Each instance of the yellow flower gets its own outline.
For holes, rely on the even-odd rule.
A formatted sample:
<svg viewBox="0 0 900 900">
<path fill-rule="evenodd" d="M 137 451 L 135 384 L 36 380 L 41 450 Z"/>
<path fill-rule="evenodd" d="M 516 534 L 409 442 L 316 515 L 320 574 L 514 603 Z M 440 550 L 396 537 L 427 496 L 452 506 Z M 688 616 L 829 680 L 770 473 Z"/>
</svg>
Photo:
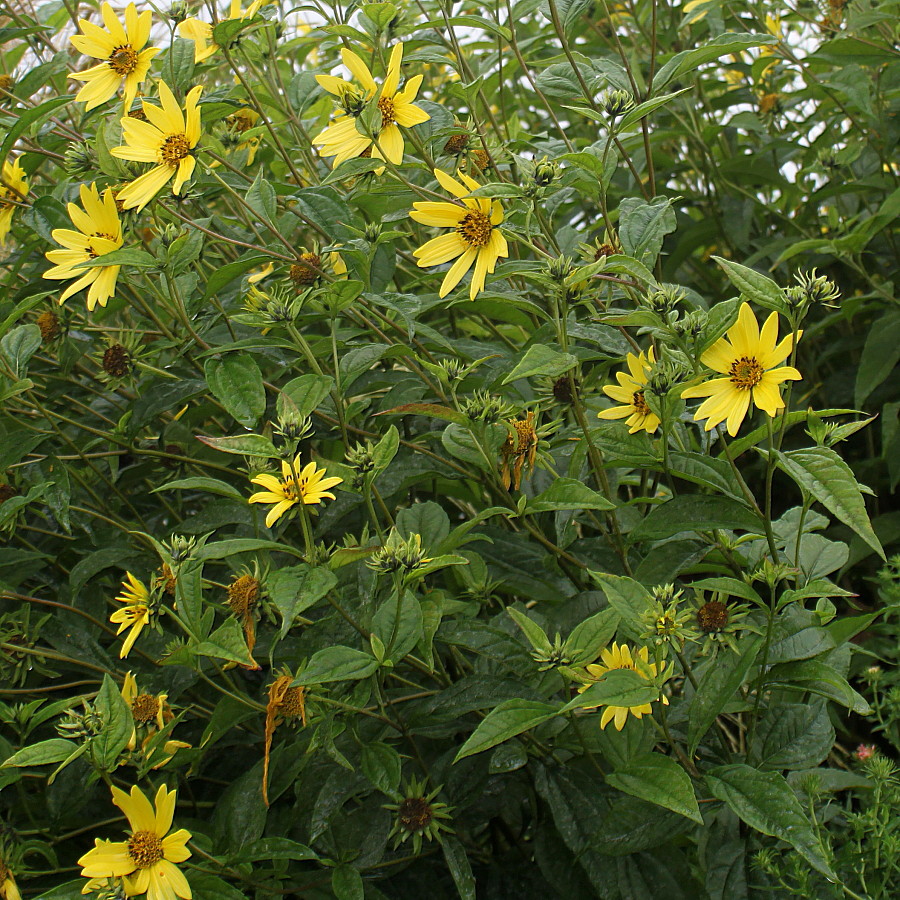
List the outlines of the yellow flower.
<svg viewBox="0 0 900 900">
<path fill-rule="evenodd" d="M 28 186 L 24 171 L 17 159 L 11 163 L 5 160 L 0 171 L 0 217 L 0 245 L 3 245 L 10 230 L 13 216 L 18 204 L 22 202 L 28 192 Z"/>
<path fill-rule="evenodd" d="M 202 89 L 200 85 L 194 87 L 187 95 L 183 114 L 169 86 L 163 81 L 159 81 L 161 108 L 145 101 L 141 103 L 148 122 L 129 116 L 121 118 L 126 144 L 112 149 L 111 154 L 118 158 L 142 162 L 157 163 L 152 169 L 137 178 L 118 193 L 117 198 L 125 209 L 142 209 L 174 175 L 173 194 L 180 194 L 183 186 L 192 176 L 196 161 L 192 151 L 200 137 L 200 114 L 197 104 Z"/>
<path fill-rule="evenodd" d="M 18 889 L 10 867 L 2 857 L 0 857 L 0 900 L 22 900 L 21 895 Z"/>
<path fill-rule="evenodd" d="M 137 746 L 137 732 L 138 726 L 147 733 L 140 747 L 147 758 L 147 747 L 155 731 L 162 728 L 174 718 L 167 702 L 167 694 L 153 695 L 140 691 L 132 673 L 128 672 L 125 676 L 121 694 L 131 712 L 134 725 L 131 738 L 126 748 L 133 751 Z M 154 760 L 153 769 L 160 769 L 169 762 L 177 750 L 190 748 L 191 744 L 181 741 L 170 740 L 165 742 L 161 754 L 158 749 L 152 752 Z"/>
<path fill-rule="evenodd" d="M 127 605 L 122 609 L 116 610 L 110 617 L 111 622 L 119 625 L 117 635 L 130 628 L 130 632 L 126 638 L 120 651 L 120 658 L 126 658 L 143 627 L 150 622 L 151 599 L 149 591 L 143 583 L 128 571 L 125 579 L 122 583 L 122 593 L 114 599 Z"/>
<path fill-rule="evenodd" d="M 192 898 L 191 889 L 184 875 L 175 864 L 186 860 L 192 855 L 186 844 L 192 835 L 183 828 L 170 833 L 175 809 L 176 793 L 161 785 L 155 796 L 155 808 L 137 786 L 132 786 L 130 795 L 113 785 L 113 803 L 125 813 L 131 827 L 131 834 L 127 841 L 117 842 L 95 839 L 95 847 L 80 858 L 77 863 L 82 866 L 82 876 L 88 878 L 123 877 L 126 892 L 129 896 L 146 893 L 148 900 L 174 900 L 175 896 L 188 900 Z"/>
<path fill-rule="evenodd" d="M 270 527 L 288 510 L 296 504 L 315 505 L 326 499 L 335 499 L 335 495 L 327 489 L 343 482 L 342 478 L 334 476 L 326 477 L 326 469 L 317 467 L 315 462 L 311 462 L 301 469 L 299 454 L 291 464 L 282 460 L 282 480 L 270 474 L 262 473 L 250 481 L 266 489 L 249 497 L 249 503 L 268 503 L 276 505 L 267 513 L 265 524 Z"/>
<path fill-rule="evenodd" d="M 181 22 L 178 27 L 179 35 L 183 38 L 194 41 L 195 47 L 195 64 L 203 61 L 215 54 L 220 48 L 218 44 L 213 42 L 213 26 L 194 17 L 190 17 Z M 228 14 L 223 21 L 234 20 L 245 20 L 253 17 L 268 0 L 253 0 L 246 11 L 242 11 L 242 5 L 241 0 L 231 0 Z"/>
<path fill-rule="evenodd" d="M 727 331 L 727 338 L 721 338 L 701 356 L 701 363 L 724 375 L 684 390 L 681 396 L 685 399 L 707 397 L 693 416 L 696 422 L 706 418 L 705 430 L 710 430 L 727 419 L 727 432 L 732 436 L 736 435 L 751 403 L 772 417 L 785 405 L 778 387 L 786 380 L 802 380 L 802 375 L 793 367 L 780 365 L 792 351 L 794 339 L 792 333 L 778 343 L 778 314 L 772 311 L 760 331 L 754 314 L 748 303 L 742 303 L 736 323 Z"/>
<path fill-rule="evenodd" d="M 70 40 L 78 50 L 88 56 L 103 60 L 100 64 L 70 77 L 87 83 L 77 93 L 75 100 L 86 103 L 86 110 L 90 110 L 112 98 L 124 81 L 124 106 L 129 109 L 139 86 L 147 76 L 152 58 L 161 51 L 157 48 L 143 49 L 150 37 L 151 25 L 151 12 L 147 10 L 139 14 L 133 1 L 125 10 L 125 28 L 119 21 L 109 3 L 102 2 L 101 11 L 106 30 L 86 20 L 78 20 L 82 34 L 71 36 Z"/>
<path fill-rule="evenodd" d="M 78 230 L 56 229 L 52 232 L 53 239 L 66 248 L 48 251 L 45 255 L 48 261 L 57 264 L 42 275 L 49 279 L 77 279 L 59 298 L 60 304 L 82 288 L 90 286 L 87 297 L 87 309 L 92 312 L 98 303 L 103 308 L 114 294 L 120 265 L 76 268 L 77 265 L 118 249 L 123 243 L 122 230 L 112 189 L 106 188 L 101 200 L 96 184 L 80 186 L 81 207 L 72 202 L 68 204 L 69 215 Z"/>
<path fill-rule="evenodd" d="M 311 140 L 314 145 L 321 145 L 321 154 L 325 157 L 334 156 L 333 167 L 349 159 L 360 157 L 370 150 L 372 158 L 385 159 L 398 166 L 403 160 L 404 142 L 399 126 L 406 128 L 428 121 L 430 117 L 426 112 L 413 104 L 424 76 L 419 75 L 407 80 L 402 91 L 398 91 L 403 45 L 399 42 L 392 50 L 385 79 L 380 91 L 369 69 L 360 57 L 346 48 L 341 51 L 342 61 L 363 88 L 363 94 L 351 83 L 333 75 L 316 75 L 319 85 L 339 99 L 345 113 Z M 377 136 L 378 145 L 357 130 L 356 121 L 366 103 L 377 95 L 377 106 L 381 113 L 381 126 Z"/>
<path fill-rule="evenodd" d="M 442 299 L 454 288 L 474 263 L 475 268 L 470 287 L 470 299 L 474 300 L 478 292 L 484 288 L 486 274 L 494 272 L 498 258 L 508 256 L 507 241 L 498 226 L 503 220 L 503 211 L 499 201 L 486 198 L 472 198 L 467 195 L 479 186 L 477 182 L 462 172 L 456 172 L 462 183 L 440 169 L 435 169 L 434 173 L 439 183 L 450 193 L 462 200 L 462 204 L 446 202 L 417 202 L 409 215 L 413 220 L 422 224 L 454 229 L 450 232 L 427 242 L 413 253 L 420 267 L 434 266 L 456 259 L 444 277 L 439 294 Z"/>
<path fill-rule="evenodd" d="M 656 360 L 652 346 L 646 353 L 642 352 L 637 355 L 627 353 L 626 360 L 629 372 L 616 372 L 618 385 L 603 386 L 603 393 L 622 404 L 600 411 L 597 417 L 607 420 L 625 418 L 631 435 L 643 429 L 649 434 L 655 432 L 660 423 L 659 419 L 650 409 L 645 399 L 645 391 L 649 372 Z"/>
<path fill-rule="evenodd" d="M 641 647 L 634 658 L 628 645 L 618 645 L 614 641 L 610 648 L 602 649 L 601 654 L 602 664 L 587 665 L 587 672 L 596 680 L 613 669 L 632 669 L 646 680 L 651 680 L 657 673 L 657 665 L 648 662 L 648 647 Z M 625 724 L 629 713 L 639 719 L 652 713 L 651 703 L 628 707 L 606 706 L 601 717 L 600 726 L 602 730 L 613 719 L 616 730 L 621 731 Z M 587 690 L 591 683 L 579 687 L 579 693 Z M 668 705 L 668 698 L 662 694 L 663 705 Z"/>
<path fill-rule="evenodd" d="M 260 117 L 257 111 L 249 107 L 242 107 L 226 118 L 226 123 L 232 136 L 241 136 L 256 125 Z M 252 165 L 260 142 L 259 137 L 251 137 L 246 139 L 239 138 L 234 150 L 238 152 L 247 149 L 247 166 Z M 213 167 L 219 165 L 218 161 L 214 161 Z"/>
</svg>

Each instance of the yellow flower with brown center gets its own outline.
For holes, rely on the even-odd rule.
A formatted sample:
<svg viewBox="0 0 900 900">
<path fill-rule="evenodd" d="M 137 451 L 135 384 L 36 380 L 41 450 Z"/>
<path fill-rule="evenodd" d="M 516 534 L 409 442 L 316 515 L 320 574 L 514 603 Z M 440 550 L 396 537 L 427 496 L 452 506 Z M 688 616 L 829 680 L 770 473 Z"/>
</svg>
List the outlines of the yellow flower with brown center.
<svg viewBox="0 0 900 900">
<path fill-rule="evenodd" d="M 598 418 L 609 420 L 625 418 L 631 435 L 643 429 L 649 434 L 655 432 L 661 421 L 650 409 L 645 398 L 645 391 L 648 380 L 648 375 L 655 361 L 654 351 L 652 347 L 645 353 L 641 352 L 637 355 L 628 353 L 626 357 L 628 372 L 616 372 L 617 385 L 608 385 L 603 387 L 603 393 L 622 404 L 598 412 Z"/>
<path fill-rule="evenodd" d="M 325 499 L 335 499 L 335 495 L 328 490 L 344 480 L 335 476 L 326 477 L 326 469 L 317 467 L 316 462 L 311 462 L 301 469 L 300 455 L 291 463 L 282 460 L 282 478 L 278 479 L 273 475 L 264 473 L 252 478 L 250 482 L 266 489 L 252 495 L 249 499 L 249 503 L 264 503 L 275 504 L 266 516 L 265 525 L 270 527 L 286 512 L 296 504 L 314 505 L 321 503 Z"/>
<path fill-rule="evenodd" d="M 527 460 L 530 469 L 533 473 L 539 440 L 534 424 L 535 415 L 534 411 L 529 411 L 524 419 L 509 419 L 509 424 L 512 428 L 512 433 L 509 433 L 501 449 L 503 460 L 501 475 L 503 486 L 508 490 L 511 482 L 515 490 L 519 490 L 523 468 Z M 514 460 L 512 474 L 510 468 L 510 459 Z"/>
<path fill-rule="evenodd" d="M 48 279 L 76 279 L 59 297 L 60 304 L 83 288 L 88 287 L 87 308 L 92 312 L 97 304 L 104 308 L 115 292 L 120 265 L 83 267 L 79 265 L 120 248 L 124 242 L 113 191 L 107 188 L 101 197 L 95 183 L 89 186 L 83 184 L 80 188 L 81 207 L 74 203 L 68 203 L 68 212 L 76 229 L 54 229 L 51 237 L 65 248 L 45 252 L 46 259 L 56 264 L 42 275 Z"/>
<path fill-rule="evenodd" d="M 802 376 L 796 368 L 781 365 L 792 351 L 794 340 L 793 333 L 778 342 L 778 314 L 772 311 L 761 330 L 748 303 L 742 303 L 736 322 L 723 337 L 701 355 L 701 363 L 723 375 L 684 390 L 681 395 L 683 399 L 706 398 L 694 415 L 695 422 L 706 419 L 705 430 L 710 430 L 725 420 L 730 436 L 736 435 L 751 403 L 772 417 L 785 406 L 779 387 L 785 380 L 801 380 Z"/>
<path fill-rule="evenodd" d="M 213 40 L 213 25 L 194 17 L 186 19 L 179 24 L 178 31 L 181 37 L 193 41 L 195 45 L 195 63 L 202 62 L 216 53 L 221 48 Z M 268 0 L 253 0 L 246 11 L 242 10 L 241 0 L 231 0 L 228 15 L 222 21 L 237 20 L 244 21 L 253 17 Z"/>
<path fill-rule="evenodd" d="M 122 203 L 124 209 L 142 209 L 174 177 L 173 194 L 180 194 L 184 185 L 192 176 L 196 162 L 193 151 L 200 138 L 200 116 L 198 101 L 203 86 L 196 85 L 187 95 L 183 112 L 170 88 L 164 81 L 159 81 L 160 107 L 143 100 L 142 107 L 148 122 L 127 115 L 121 119 L 126 145 L 113 148 L 110 153 L 117 158 L 155 164 L 154 168 L 143 174 L 118 192 L 116 199 Z"/>
<path fill-rule="evenodd" d="M 130 629 L 120 651 L 120 658 L 126 658 L 142 629 L 150 622 L 152 601 L 147 587 L 130 572 L 126 572 L 126 578 L 122 583 L 122 593 L 114 599 L 126 605 L 123 608 L 115 611 L 110 617 L 111 622 L 119 625 L 117 635 L 126 630 Z"/>
<path fill-rule="evenodd" d="M 154 732 L 163 728 L 174 718 L 167 701 L 167 694 L 163 693 L 155 695 L 141 691 L 132 673 L 128 672 L 125 676 L 121 694 L 131 712 L 134 724 L 131 737 L 127 745 L 128 750 L 135 750 L 137 746 L 138 728 L 144 735 L 141 745 L 142 751 L 147 759 L 148 745 L 152 739 Z M 190 744 L 182 741 L 170 740 L 164 743 L 163 747 L 150 751 L 153 770 L 161 768 L 169 762 L 178 749 L 190 748 Z"/>
<path fill-rule="evenodd" d="M 369 155 L 377 159 L 386 159 L 397 166 L 403 161 L 404 141 L 400 127 L 408 128 L 429 120 L 430 116 L 413 102 L 424 78 L 421 74 L 407 80 L 402 90 L 398 90 L 403 50 L 403 43 L 397 43 L 392 50 L 385 78 L 380 90 L 369 69 L 360 57 L 347 48 L 341 50 L 342 61 L 362 87 L 362 92 L 352 83 L 333 75 L 317 75 L 316 79 L 322 88 L 338 97 L 344 113 L 312 139 L 312 144 L 320 146 L 322 157 L 334 157 L 332 165 L 336 167 L 346 160 Z M 356 120 L 368 102 L 376 96 L 382 121 L 375 140 L 357 131 Z"/>
<path fill-rule="evenodd" d="M 13 215 L 17 207 L 22 204 L 28 192 L 28 185 L 24 171 L 17 159 L 11 163 L 5 160 L 0 171 L 0 214 L 0 247 L 4 244 L 11 227 Z"/>
<path fill-rule="evenodd" d="M 440 169 L 435 169 L 434 174 L 441 186 L 462 202 L 415 202 L 409 215 L 413 220 L 425 225 L 452 228 L 450 232 L 430 240 L 413 252 L 419 267 L 434 266 L 456 260 L 445 275 L 439 293 L 441 299 L 452 290 L 474 264 L 474 273 L 471 281 L 469 296 L 473 301 L 478 292 L 484 289 L 486 274 L 493 274 L 499 257 L 508 257 L 508 245 L 505 237 L 498 227 L 505 217 L 499 201 L 468 195 L 480 185 L 465 173 L 457 172 L 459 181 Z"/>
<path fill-rule="evenodd" d="M 76 95 L 75 100 L 86 103 L 86 110 L 90 110 L 113 97 L 120 85 L 124 84 L 124 106 L 129 108 L 136 95 L 138 87 L 146 79 L 153 57 L 161 50 L 152 47 L 144 49 L 150 37 L 152 13 L 148 10 L 138 14 L 135 3 L 130 3 L 125 11 L 125 27 L 120 23 L 109 3 L 102 2 L 101 13 L 106 30 L 86 20 L 79 20 L 80 34 L 69 37 L 72 43 L 81 53 L 104 62 L 79 73 L 74 73 L 70 77 L 86 83 Z"/>
<path fill-rule="evenodd" d="M 122 877 L 128 895 L 147 894 L 147 900 L 172 900 L 176 897 L 191 900 L 192 892 L 186 878 L 176 864 L 187 860 L 192 854 L 186 846 L 192 835 L 184 829 L 170 832 L 175 811 L 176 791 L 170 791 L 163 785 L 157 790 L 154 806 L 137 786 L 133 786 L 129 795 L 117 787 L 112 787 L 113 803 L 125 813 L 132 832 L 126 841 L 117 842 L 95 839 L 95 847 L 80 858 L 77 863 L 82 866 L 82 876 L 87 878 Z"/>
<path fill-rule="evenodd" d="M 602 664 L 591 664 L 586 667 L 589 674 L 595 681 L 613 669 L 630 669 L 637 672 L 644 680 L 650 680 L 657 675 L 657 665 L 648 661 L 648 647 L 640 647 L 635 658 L 627 644 L 619 645 L 614 641 L 611 646 L 600 651 Z M 600 726 L 602 730 L 612 720 L 617 731 L 621 731 L 625 724 L 629 714 L 639 719 L 652 713 L 651 703 L 628 707 L 606 706 L 601 717 Z M 578 689 L 581 694 L 590 686 L 591 681 Z M 668 698 L 663 694 L 661 698 L 664 705 L 668 705 Z"/>
</svg>

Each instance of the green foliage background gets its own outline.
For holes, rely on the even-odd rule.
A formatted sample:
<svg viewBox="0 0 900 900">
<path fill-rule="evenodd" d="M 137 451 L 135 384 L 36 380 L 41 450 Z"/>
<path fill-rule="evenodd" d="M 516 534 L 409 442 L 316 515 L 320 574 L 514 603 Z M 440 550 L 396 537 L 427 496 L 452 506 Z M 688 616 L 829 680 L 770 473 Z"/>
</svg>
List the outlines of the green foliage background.
<svg viewBox="0 0 900 900">
<path fill-rule="evenodd" d="M 154 71 L 180 94 L 203 83 L 201 162 L 184 197 L 164 192 L 128 225 L 116 299 L 88 314 L 79 295 L 59 309 L 44 257 L 81 182 L 118 187 L 140 170 L 109 155 L 121 137 L 115 101 L 85 114 L 66 76 L 85 67 L 68 44 L 76 10 L 52 1 L 31 14 L 4 3 L 0 39 L 9 88 L 0 98 L 1 158 L 16 154 L 31 182 L 0 262 L 0 472 L 2 476 L 0 594 L 0 852 L 25 896 L 81 897 L 76 861 L 98 838 L 122 839 L 106 784 L 178 787 L 176 823 L 194 834 L 187 873 L 195 898 L 605 897 L 895 897 L 897 781 L 883 757 L 897 754 L 896 619 L 899 516 L 890 499 L 900 477 L 896 218 L 899 212 L 897 2 L 783 5 L 529 0 L 482 5 L 423 2 L 292 8 L 271 3 L 251 18 L 216 25 L 220 53 L 195 67 L 192 47 L 156 12 Z M 841 302 L 808 308 L 786 417 L 750 416 L 729 447 L 696 425 L 680 397 L 691 362 L 734 322 L 740 300 L 780 313 L 783 335 L 799 317 L 787 288 L 815 268 L 839 288 Z M 387 49 L 403 40 L 405 76 L 426 75 L 419 102 L 432 119 L 408 131 L 405 163 L 377 177 L 371 160 L 350 160 L 334 172 L 309 143 L 334 109 L 313 75 L 334 70 L 341 47 L 354 47 L 381 74 Z M 439 273 L 417 268 L 411 253 L 434 233 L 407 218 L 435 166 L 472 173 L 504 204 L 511 254 L 473 303 L 464 287 L 439 300 Z M 296 517 L 266 529 L 248 477 L 296 451 L 345 481 L 311 518 L 312 554 Z M 627 352 L 654 345 L 663 361 L 652 402 L 664 426 L 651 436 L 596 417 Z M 731 604 L 730 639 L 656 645 L 646 630 L 653 589 L 674 583 L 692 623 L 705 600 Z M 158 607 L 126 661 L 109 620 L 126 569 L 153 588 Z M 132 715 L 118 693 L 128 670 L 149 694 L 165 693 L 176 717 L 142 750 L 128 750 Z M 273 732 L 268 808 L 261 797 L 268 687 L 284 672 L 305 688 L 308 722 L 284 721 Z M 616 671 L 581 696 L 577 677 L 610 641 L 648 646 L 666 679 Z M 510 491 L 501 480 L 506 423 L 530 411 L 542 436 L 536 466 Z M 398 842 L 397 806 L 418 787 L 452 809 L 438 840 Z M 340 248 L 350 273 L 297 292 L 287 275 L 302 253 Z M 244 624 L 227 605 L 227 586 L 245 572 L 263 583 L 250 666 Z M 275 270 L 256 288 L 293 304 L 279 322 L 246 308 L 250 276 L 271 261 Z M 247 104 L 262 112 L 252 166 L 224 119 Z M 418 535 L 418 565 L 375 571 L 366 561 Z M 652 707 L 653 715 L 601 730 L 597 704 Z M 103 373 L 103 355 L 118 344 L 131 360 L 123 378 Z M 279 422 L 309 415 L 312 431 L 298 442 L 279 433 Z M 611 117 L 611 91 L 627 91 L 636 107 Z M 675 310 L 659 306 L 659 285 L 681 287 Z M 191 744 L 153 770 L 167 738 Z M 462 129 L 471 137 L 458 157 L 443 148 Z M 852 753 L 860 742 L 880 751 L 864 768 Z"/>
</svg>

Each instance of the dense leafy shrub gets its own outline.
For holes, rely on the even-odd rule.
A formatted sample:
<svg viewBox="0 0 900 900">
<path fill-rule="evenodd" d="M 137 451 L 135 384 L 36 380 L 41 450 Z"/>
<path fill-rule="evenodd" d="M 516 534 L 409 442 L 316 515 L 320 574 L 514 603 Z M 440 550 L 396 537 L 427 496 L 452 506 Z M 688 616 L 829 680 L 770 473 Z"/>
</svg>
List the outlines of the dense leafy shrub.
<svg viewBox="0 0 900 900">
<path fill-rule="evenodd" d="M 839 0 L 777 8 L 696 0 L 671 8 L 646 0 L 506 0 L 493 6 L 431 2 L 292 7 L 275 3 L 102 7 L 53 2 L 0 9 L 1 232 L 0 357 L 0 673 L 0 896 L 199 898 L 601 897 L 894 897 L 898 891 L 897 630 L 899 513 L 888 504 L 900 475 L 897 269 L 897 4 Z"/>
</svg>

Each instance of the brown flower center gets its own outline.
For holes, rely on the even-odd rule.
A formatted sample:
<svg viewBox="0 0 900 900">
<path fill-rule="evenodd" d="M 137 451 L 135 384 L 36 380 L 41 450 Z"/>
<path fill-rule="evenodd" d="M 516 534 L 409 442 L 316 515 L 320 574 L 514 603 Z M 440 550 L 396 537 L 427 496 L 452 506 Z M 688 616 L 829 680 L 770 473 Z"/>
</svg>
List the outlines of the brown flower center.
<svg viewBox="0 0 900 900">
<path fill-rule="evenodd" d="M 738 390 L 746 390 L 754 388 L 761 382 L 764 370 L 758 360 L 754 357 L 741 357 L 733 362 L 730 368 L 730 380 Z"/>
<path fill-rule="evenodd" d="M 632 401 L 632 405 L 637 413 L 643 416 L 650 415 L 651 411 L 645 399 L 644 391 L 637 391 L 633 393 Z"/>
<path fill-rule="evenodd" d="M 129 111 L 126 116 L 142 121 L 148 121 L 146 114 L 142 108 L 138 107 Z"/>
<path fill-rule="evenodd" d="M 444 152 L 450 155 L 459 155 L 467 148 L 471 136 L 467 133 L 460 133 L 451 136 L 444 145 Z"/>
<path fill-rule="evenodd" d="M 399 804 L 398 817 L 400 826 L 408 832 L 420 832 L 425 830 L 431 823 L 433 819 L 433 813 L 431 805 L 423 798 L 406 798 Z"/>
<path fill-rule="evenodd" d="M 288 718 L 305 717 L 305 694 L 303 686 L 292 686 L 287 689 L 278 704 L 277 709 L 278 715 L 284 718 Z"/>
<path fill-rule="evenodd" d="M 490 242 L 493 227 L 488 216 L 480 211 L 472 210 L 467 213 L 458 224 L 456 230 L 465 242 L 471 247 L 478 248 L 484 247 Z"/>
<path fill-rule="evenodd" d="M 135 721 L 141 724 L 146 724 L 154 720 L 157 716 L 160 706 L 159 699 L 155 696 L 143 693 L 136 696 L 131 706 L 132 715 Z"/>
<path fill-rule="evenodd" d="M 15 487 L 7 483 L 0 484 L 0 503 L 3 503 L 7 500 L 15 496 L 19 493 Z"/>
<path fill-rule="evenodd" d="M 177 166 L 181 160 L 190 155 L 190 144 L 185 134 L 173 134 L 166 137 L 159 149 L 159 157 L 161 163 L 173 167 Z"/>
<path fill-rule="evenodd" d="M 47 343 L 55 339 L 60 334 L 59 322 L 59 318 L 54 312 L 47 310 L 40 315 L 36 321 L 40 331 L 43 343 Z"/>
<path fill-rule="evenodd" d="M 291 266 L 289 276 L 292 282 L 298 287 L 306 287 L 315 283 L 319 276 L 322 261 L 320 255 L 313 253 L 302 253 L 299 258 L 301 261 Z"/>
<path fill-rule="evenodd" d="M 235 579 L 228 587 L 228 603 L 232 611 L 239 616 L 246 615 L 255 605 L 259 599 L 260 587 L 259 581 L 248 573 Z"/>
<path fill-rule="evenodd" d="M 104 353 L 102 360 L 102 367 L 105 372 L 112 377 L 121 378 L 126 376 L 131 371 L 131 357 L 127 349 L 120 344 L 114 344 L 108 347 Z"/>
<path fill-rule="evenodd" d="M 0 75 L 0 92 L 8 92 L 14 85 L 14 80 L 11 75 L 4 73 Z"/>
<path fill-rule="evenodd" d="M 253 123 L 249 110 L 239 110 L 226 118 L 226 123 L 230 129 L 234 132 L 242 134 L 247 131 L 252 127 Z"/>
<path fill-rule="evenodd" d="M 729 621 L 729 613 L 727 605 L 719 601 L 709 601 L 699 608 L 696 615 L 698 624 L 701 630 L 705 633 L 721 632 L 727 625 Z"/>
<path fill-rule="evenodd" d="M 161 839 L 154 832 L 146 831 L 140 831 L 134 833 L 127 842 L 127 850 L 129 855 L 138 868 L 149 868 L 164 858 L 164 853 Z"/>
<path fill-rule="evenodd" d="M 388 126 L 395 123 L 395 105 L 392 98 L 382 97 L 378 100 L 377 104 L 382 116 L 381 128 L 383 129 Z"/>
<path fill-rule="evenodd" d="M 473 164 L 477 167 L 479 171 L 483 171 L 493 165 L 493 161 L 489 153 L 482 148 L 478 148 L 472 153 L 471 160 Z"/>
<path fill-rule="evenodd" d="M 120 76 L 126 76 L 132 73 L 136 69 L 138 60 L 138 54 L 130 44 L 125 44 L 114 49 L 109 58 L 108 63 L 111 68 Z"/>
</svg>

